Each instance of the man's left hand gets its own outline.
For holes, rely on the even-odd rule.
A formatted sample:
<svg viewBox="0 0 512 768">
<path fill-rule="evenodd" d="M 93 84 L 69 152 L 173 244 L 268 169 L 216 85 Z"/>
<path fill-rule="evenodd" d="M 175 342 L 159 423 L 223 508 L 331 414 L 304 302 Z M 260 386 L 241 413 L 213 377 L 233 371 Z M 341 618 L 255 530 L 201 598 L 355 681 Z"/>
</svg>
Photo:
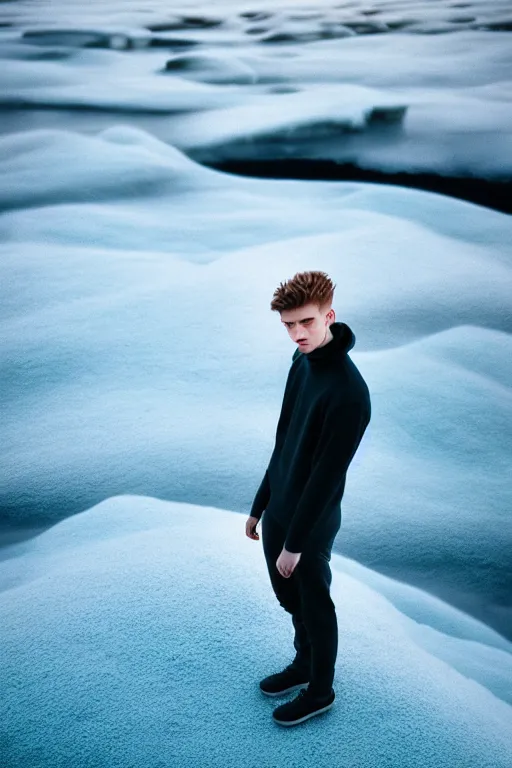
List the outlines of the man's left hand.
<svg viewBox="0 0 512 768">
<path fill-rule="evenodd" d="M 290 577 L 298 563 L 302 553 L 294 553 L 288 552 L 283 546 L 283 548 L 276 562 L 277 569 L 282 576 L 286 578 Z"/>
</svg>

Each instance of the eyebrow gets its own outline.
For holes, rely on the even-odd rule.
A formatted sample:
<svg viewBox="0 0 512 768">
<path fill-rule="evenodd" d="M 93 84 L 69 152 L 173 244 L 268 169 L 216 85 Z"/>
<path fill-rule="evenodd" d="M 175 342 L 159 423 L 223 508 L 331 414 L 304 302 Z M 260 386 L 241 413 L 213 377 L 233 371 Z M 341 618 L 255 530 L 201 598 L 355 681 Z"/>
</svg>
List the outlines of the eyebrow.
<svg viewBox="0 0 512 768">
<path fill-rule="evenodd" d="M 298 321 L 282 321 L 284 325 L 290 324 L 294 322 L 303 322 L 308 321 L 314 319 L 313 317 L 305 317 L 307 318 L 303 318 Z"/>
</svg>

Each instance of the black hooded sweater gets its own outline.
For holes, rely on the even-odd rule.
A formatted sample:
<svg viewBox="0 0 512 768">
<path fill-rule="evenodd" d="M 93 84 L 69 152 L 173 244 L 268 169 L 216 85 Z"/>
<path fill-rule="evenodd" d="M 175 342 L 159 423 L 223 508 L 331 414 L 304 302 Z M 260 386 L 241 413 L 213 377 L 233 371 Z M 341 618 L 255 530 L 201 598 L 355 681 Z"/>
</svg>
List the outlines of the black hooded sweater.
<svg viewBox="0 0 512 768">
<path fill-rule="evenodd" d="M 269 464 L 254 500 L 250 515 L 260 519 L 264 511 L 283 524 L 287 531 L 284 547 L 290 552 L 301 553 L 311 535 L 332 530 L 333 523 L 340 519 L 340 503 L 344 493 L 347 470 L 371 418 L 371 404 L 368 386 L 348 354 L 355 344 L 355 334 L 345 322 L 334 322 L 329 326 L 333 337 L 330 342 L 307 353 L 295 350 L 286 383 L 281 412 L 277 425 L 275 445 Z"/>
</svg>

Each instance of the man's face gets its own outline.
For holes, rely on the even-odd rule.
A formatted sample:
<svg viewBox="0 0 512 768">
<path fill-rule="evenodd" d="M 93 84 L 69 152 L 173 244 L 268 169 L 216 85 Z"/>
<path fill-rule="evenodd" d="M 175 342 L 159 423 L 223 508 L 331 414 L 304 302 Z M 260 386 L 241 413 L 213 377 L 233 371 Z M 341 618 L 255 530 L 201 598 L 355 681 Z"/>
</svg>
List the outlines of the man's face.
<svg viewBox="0 0 512 768">
<path fill-rule="evenodd" d="M 309 304 L 293 310 L 283 310 L 281 313 L 281 321 L 287 329 L 290 337 L 298 346 L 301 352 L 308 353 L 317 347 L 324 341 L 327 328 L 333 321 L 334 314 L 332 309 L 327 313 L 321 314 L 316 304 Z"/>
</svg>

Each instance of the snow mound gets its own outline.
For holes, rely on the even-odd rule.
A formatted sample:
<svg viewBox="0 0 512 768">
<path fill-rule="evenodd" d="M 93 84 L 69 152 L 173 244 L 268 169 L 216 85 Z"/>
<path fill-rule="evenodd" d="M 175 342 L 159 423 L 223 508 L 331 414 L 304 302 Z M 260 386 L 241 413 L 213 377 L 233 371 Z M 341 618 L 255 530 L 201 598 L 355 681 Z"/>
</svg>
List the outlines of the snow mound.
<svg viewBox="0 0 512 768">
<path fill-rule="evenodd" d="M 11 768 L 32 764 L 36 755 L 38 768 L 99 764 L 112 766 L 203 765 L 207 756 L 210 767 L 275 766 L 277 755 L 289 749 L 288 734 L 270 719 L 276 702 L 260 695 L 258 680 L 288 663 L 293 653 L 291 617 L 283 611 L 272 593 L 261 548 L 245 537 L 243 517 L 220 510 L 168 503 L 142 497 L 118 496 L 62 522 L 31 541 L 11 547 L 11 557 L 0 564 L 0 636 L 5 655 L 5 681 L 0 711 L 7 735 L 2 756 Z M 493 663 L 506 659 L 505 677 L 510 686 L 510 652 L 487 646 L 483 655 L 480 642 L 466 643 L 408 620 L 377 590 L 342 572 L 343 559 L 334 554 L 332 594 L 337 608 L 340 640 L 335 681 L 337 700 L 332 711 L 294 730 L 294 747 L 306 765 L 313 761 L 318 768 L 378 765 L 385 753 L 392 764 L 410 768 L 477 765 L 481 768 L 508 768 L 512 760 L 511 708 L 485 688 Z M 437 655 L 443 645 L 454 656 L 461 654 L 478 675 L 479 682 L 463 674 Z M 417 643 L 415 630 L 427 638 Z M 424 596 L 416 590 L 416 601 L 421 604 Z"/>
</svg>

